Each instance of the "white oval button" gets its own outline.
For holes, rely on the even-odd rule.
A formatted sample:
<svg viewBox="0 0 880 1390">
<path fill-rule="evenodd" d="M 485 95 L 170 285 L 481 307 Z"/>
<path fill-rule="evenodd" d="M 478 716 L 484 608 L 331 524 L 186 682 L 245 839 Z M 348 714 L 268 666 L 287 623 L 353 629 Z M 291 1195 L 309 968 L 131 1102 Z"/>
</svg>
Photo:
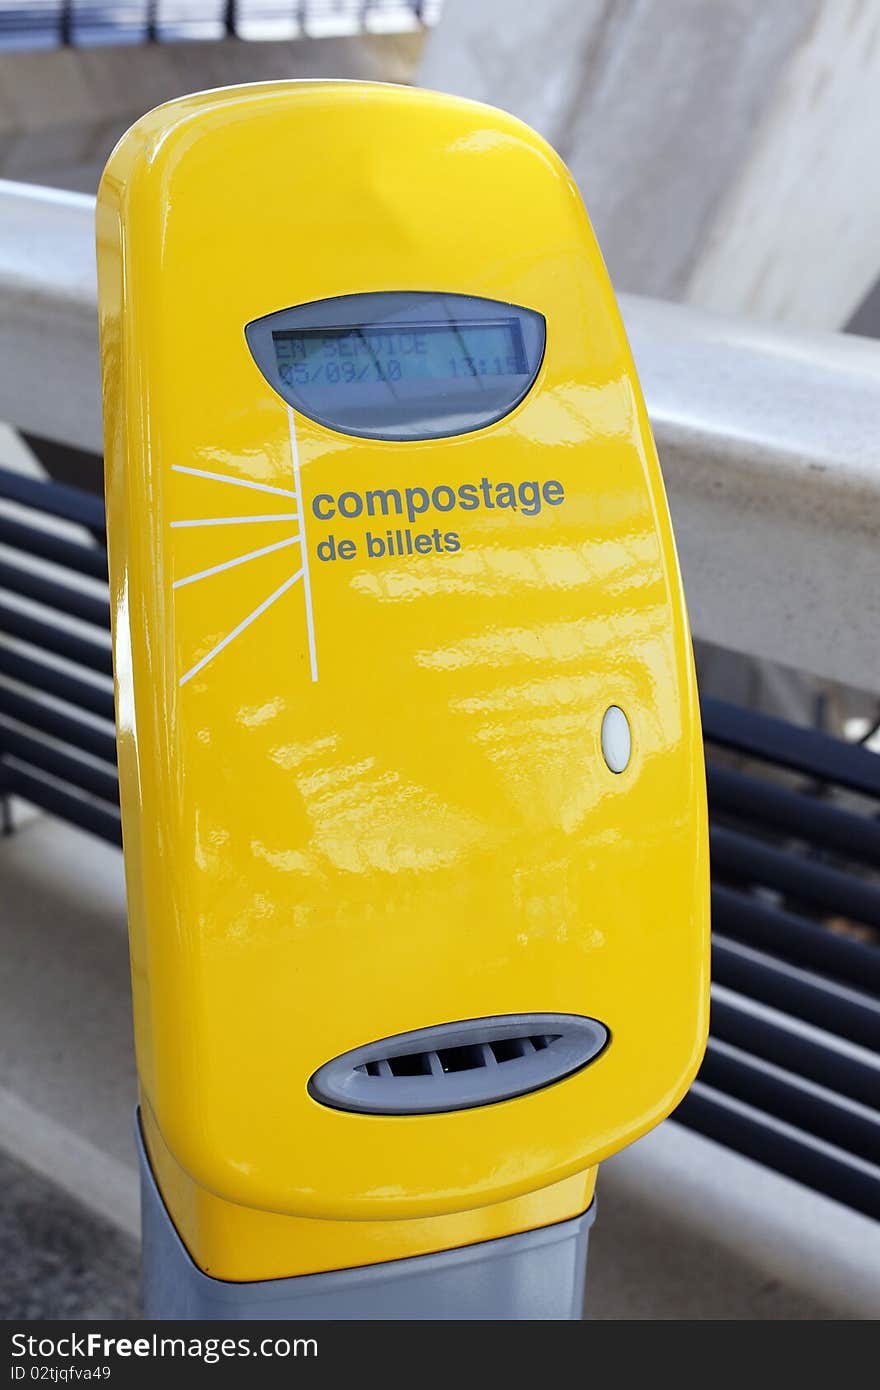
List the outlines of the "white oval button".
<svg viewBox="0 0 880 1390">
<path fill-rule="evenodd" d="M 632 744 L 630 727 L 626 715 L 620 707 L 613 705 L 607 709 L 603 718 L 601 732 L 601 743 L 603 755 L 607 765 L 613 773 L 622 773 L 626 768 L 630 760 Z"/>
</svg>

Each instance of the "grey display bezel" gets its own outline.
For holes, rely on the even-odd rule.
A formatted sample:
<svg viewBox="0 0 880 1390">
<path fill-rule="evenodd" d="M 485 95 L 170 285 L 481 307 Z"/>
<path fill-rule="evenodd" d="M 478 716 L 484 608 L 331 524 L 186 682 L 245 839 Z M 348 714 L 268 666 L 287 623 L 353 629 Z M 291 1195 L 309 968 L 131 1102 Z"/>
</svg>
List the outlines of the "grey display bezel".
<svg viewBox="0 0 880 1390">
<path fill-rule="evenodd" d="M 409 443 L 459 437 L 488 428 L 509 416 L 531 392 L 540 373 L 546 352 L 547 327 L 544 315 L 538 310 L 510 302 L 451 291 L 417 291 L 387 290 L 335 296 L 286 307 L 250 321 L 244 329 L 247 346 L 264 379 L 289 407 L 320 425 L 342 435 L 391 443 Z M 434 429 L 388 425 L 359 428 L 354 422 L 310 403 L 307 396 L 282 379 L 275 352 L 274 333 L 338 330 L 343 323 L 362 324 L 366 307 L 373 311 L 371 321 L 385 323 L 390 317 L 403 326 L 417 327 L 432 301 L 454 306 L 455 316 L 450 322 L 484 324 L 493 314 L 496 318 L 505 312 L 516 316 L 523 335 L 523 351 L 530 368 L 520 389 L 503 396 L 498 392 L 497 404 L 477 415 L 468 402 L 461 407 L 462 424 L 451 420 Z M 436 379 L 425 395 L 435 394 L 438 404 L 452 392 Z"/>
</svg>

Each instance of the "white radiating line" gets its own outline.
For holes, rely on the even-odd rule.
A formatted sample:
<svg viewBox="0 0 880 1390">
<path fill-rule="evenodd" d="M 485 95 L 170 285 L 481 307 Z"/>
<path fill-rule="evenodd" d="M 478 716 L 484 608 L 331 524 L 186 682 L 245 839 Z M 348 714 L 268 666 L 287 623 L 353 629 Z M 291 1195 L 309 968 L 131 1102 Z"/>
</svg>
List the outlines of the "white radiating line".
<svg viewBox="0 0 880 1390">
<path fill-rule="evenodd" d="M 312 682 L 316 682 L 318 678 L 315 638 L 305 522 L 295 425 L 295 417 L 293 409 L 289 407 L 288 411 L 291 446 L 297 503 L 301 514 L 300 539 L 305 604 Z"/>
<path fill-rule="evenodd" d="M 242 524 L 258 522 L 293 521 L 299 520 L 298 513 L 268 515 L 203 518 L 174 521 L 170 523 L 171 528 L 196 527 L 214 525 Z"/>
<path fill-rule="evenodd" d="M 294 493 L 288 490 L 250 480 L 243 479 L 182 465 L 172 465 L 172 470 L 184 474 L 216 481 L 225 482 L 237 486 L 248 488 L 262 492 L 288 497 L 295 497 Z"/>
<path fill-rule="evenodd" d="M 172 588 L 177 589 L 202 579 L 232 568 L 272 552 L 277 551 L 293 544 L 299 540 L 299 534 L 241 555 L 180 579 L 173 583 Z"/>
<path fill-rule="evenodd" d="M 190 669 L 178 682 L 181 687 L 202 669 L 289 589 L 304 574 L 301 568 L 290 577 L 260 604 L 225 637 Z"/>
</svg>

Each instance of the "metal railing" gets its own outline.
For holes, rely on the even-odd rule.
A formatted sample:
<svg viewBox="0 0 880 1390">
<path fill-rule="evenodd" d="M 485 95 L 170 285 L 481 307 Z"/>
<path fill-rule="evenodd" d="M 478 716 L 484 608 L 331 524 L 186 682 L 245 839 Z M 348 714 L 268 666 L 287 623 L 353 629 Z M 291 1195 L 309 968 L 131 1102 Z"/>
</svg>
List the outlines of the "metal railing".
<svg viewBox="0 0 880 1390">
<path fill-rule="evenodd" d="M 198 40 L 203 41 L 231 38 L 257 40 L 356 34 L 364 32 L 392 33 L 432 26 L 438 19 L 443 0 L 102 0 L 0 0 L 0 50 Z"/>
<path fill-rule="evenodd" d="M 675 1115 L 684 1124 L 871 1216 L 880 1214 L 880 757 L 866 749 L 716 700 L 704 699 L 713 858 L 713 1011 L 710 1044 L 700 1076 Z M 631 299 L 625 309 L 672 500 L 692 614 L 703 635 L 880 691 L 876 570 L 880 514 L 880 455 L 875 432 L 880 413 L 880 346 L 838 338 L 802 339 Z M 0 477 L 0 772 L 3 788 L 119 844 L 102 500 L 96 494 L 2 470 Z M 7 187 L 0 202 L 9 214 L 0 252 L 0 415 L 34 434 L 75 444 L 98 478 L 100 440 L 91 200 Z M 834 623 L 815 629 L 836 606 Z"/>
</svg>

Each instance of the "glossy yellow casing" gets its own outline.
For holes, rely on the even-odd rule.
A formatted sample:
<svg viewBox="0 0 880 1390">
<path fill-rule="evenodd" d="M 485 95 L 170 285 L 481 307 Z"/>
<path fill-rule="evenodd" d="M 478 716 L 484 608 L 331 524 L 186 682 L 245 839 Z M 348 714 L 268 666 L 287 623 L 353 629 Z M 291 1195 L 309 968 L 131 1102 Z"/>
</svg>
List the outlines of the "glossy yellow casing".
<svg viewBox="0 0 880 1390">
<path fill-rule="evenodd" d="M 610 284 L 576 188 L 553 150 L 513 117 L 470 102 L 403 88 L 328 82 L 271 84 L 198 94 L 152 111 L 123 138 L 106 168 L 98 200 L 98 240 L 109 534 L 121 780 L 138 1061 L 148 1142 L 168 1202 L 201 1265 L 232 1279 L 298 1271 L 281 1250 L 222 1237 L 223 1210 L 297 1221 L 399 1231 L 374 1259 L 408 1251 L 444 1228 L 454 1243 L 571 1214 L 590 1199 L 593 1166 L 669 1113 L 695 1073 L 705 1042 L 708 992 L 708 877 L 703 763 L 690 642 L 673 540 L 650 428 Z M 394 444 L 342 436 L 291 412 L 258 371 L 244 337 L 247 322 L 291 305 L 352 292 L 429 289 L 514 301 L 546 316 L 547 350 L 531 394 L 497 425 L 450 439 Z M 314 1069 L 346 1049 L 399 1032 L 470 1017 L 540 1011 L 588 1014 L 607 1024 L 612 1041 L 597 1061 L 560 1083 L 500 1105 L 426 1116 L 365 1116 L 322 1107 L 305 1090 Z M 556 479 L 566 500 L 536 516 L 485 510 L 457 517 L 458 553 L 366 558 L 367 519 L 318 521 L 310 499 L 350 489 L 462 483 Z M 633 728 L 633 758 L 623 774 L 610 773 L 599 746 L 603 713 L 611 703 L 624 707 Z M 316 548 L 332 531 L 357 543 L 354 559 L 321 562 Z M 350 1263 L 370 1257 L 352 1235 Z M 303 543 L 271 548 L 302 529 Z M 221 1213 L 205 1237 L 205 1210 Z"/>
</svg>

